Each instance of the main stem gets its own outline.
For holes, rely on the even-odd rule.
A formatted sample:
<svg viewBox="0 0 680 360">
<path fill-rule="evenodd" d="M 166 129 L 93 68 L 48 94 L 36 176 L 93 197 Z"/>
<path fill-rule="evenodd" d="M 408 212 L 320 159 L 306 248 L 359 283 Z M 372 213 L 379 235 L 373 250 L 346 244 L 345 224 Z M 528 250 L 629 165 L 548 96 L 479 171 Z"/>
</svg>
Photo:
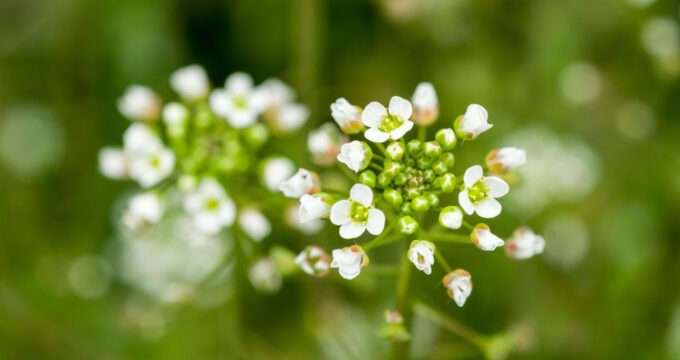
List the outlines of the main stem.
<svg viewBox="0 0 680 360">
<path fill-rule="evenodd" d="M 399 312 L 404 320 L 404 325 L 407 330 L 410 326 L 411 320 L 411 310 L 410 306 L 407 306 L 408 298 L 409 282 L 411 267 L 410 261 L 407 256 L 408 243 L 404 242 L 405 251 L 402 251 L 402 257 L 397 286 L 396 311 Z M 391 359 L 404 359 L 408 358 L 409 346 L 410 342 L 396 342 L 392 344 L 391 353 Z"/>
</svg>

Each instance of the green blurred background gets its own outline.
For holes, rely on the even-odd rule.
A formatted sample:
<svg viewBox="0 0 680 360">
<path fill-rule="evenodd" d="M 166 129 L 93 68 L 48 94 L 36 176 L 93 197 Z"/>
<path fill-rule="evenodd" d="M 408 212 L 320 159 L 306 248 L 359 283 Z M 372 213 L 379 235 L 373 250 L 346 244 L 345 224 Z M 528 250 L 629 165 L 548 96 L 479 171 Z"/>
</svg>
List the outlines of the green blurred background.
<svg viewBox="0 0 680 360">
<path fill-rule="evenodd" d="M 362 106 L 375 99 L 384 103 L 394 94 L 409 98 L 419 81 L 432 81 L 438 92 L 441 111 L 439 126 L 448 126 L 472 102 L 486 106 L 495 127 L 480 140 L 466 145 L 457 166 L 474 165 L 492 148 L 510 144 L 528 148 L 527 179 L 504 204 L 507 211 L 491 225 L 505 236 L 517 225 L 529 225 L 547 238 L 546 254 L 524 262 L 509 262 L 500 250 L 488 255 L 471 247 L 441 246 L 451 264 L 471 271 L 476 287 L 464 308 L 455 307 L 438 281 L 444 273 L 436 267 L 432 278 L 414 274 L 412 293 L 484 334 L 494 334 L 520 326 L 527 333 L 525 345 L 510 358 L 559 359 L 680 359 L 680 128 L 677 120 L 680 113 L 680 2 L 663 0 L 481 1 L 460 0 L 290 1 L 0 0 L 0 359 L 214 359 L 218 358 L 367 359 L 383 357 L 389 345 L 375 336 L 384 309 L 393 307 L 395 279 L 367 274 L 349 283 L 338 278 L 290 280 L 277 295 L 262 295 L 241 281 L 232 300 L 216 306 L 154 307 L 112 272 L 113 203 L 132 185 L 105 180 L 97 171 L 97 151 L 104 145 L 118 144 L 128 122 L 116 111 L 116 101 L 128 83 L 145 84 L 169 98 L 168 75 L 181 65 L 204 64 L 214 84 L 221 84 L 232 71 L 248 71 L 258 82 L 275 75 L 295 87 L 312 112 L 308 130 L 330 120 L 329 104 L 341 95 Z M 482 358 L 476 349 L 425 319 L 416 318 L 410 356 L 417 358 Z M 341 243 L 333 228 L 325 236 L 307 238 L 328 249 Z M 390 263 L 400 252 L 396 246 L 371 258 L 371 264 Z M 306 245 L 295 239 L 273 237 L 266 241 L 288 243 L 294 252 Z"/>
</svg>

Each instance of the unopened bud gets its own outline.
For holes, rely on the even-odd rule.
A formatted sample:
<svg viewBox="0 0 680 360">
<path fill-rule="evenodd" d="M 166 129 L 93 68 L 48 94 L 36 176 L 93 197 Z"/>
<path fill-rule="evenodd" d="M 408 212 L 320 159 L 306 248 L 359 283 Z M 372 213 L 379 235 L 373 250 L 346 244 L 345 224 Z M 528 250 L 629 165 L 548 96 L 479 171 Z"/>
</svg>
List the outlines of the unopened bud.
<svg viewBox="0 0 680 360">
<path fill-rule="evenodd" d="M 442 152 L 442 148 L 438 142 L 434 141 L 429 141 L 424 144 L 424 152 L 426 156 L 431 157 L 435 157 L 439 156 Z"/>
<path fill-rule="evenodd" d="M 406 182 L 408 178 L 403 172 L 402 173 L 398 173 L 393 179 L 394 184 L 398 186 L 404 185 Z"/>
<path fill-rule="evenodd" d="M 389 186 L 393 178 L 384 172 L 382 172 L 378 175 L 377 180 L 377 182 L 381 187 L 386 188 Z"/>
<path fill-rule="evenodd" d="M 384 172 L 392 178 L 396 175 L 403 170 L 403 166 L 401 163 L 394 161 L 387 159 L 389 160 L 385 160 L 384 165 Z"/>
<path fill-rule="evenodd" d="M 444 193 L 450 193 L 454 191 L 455 190 L 456 182 L 456 176 L 451 173 L 447 173 L 443 175 L 442 174 L 440 188 Z"/>
<path fill-rule="evenodd" d="M 455 162 L 455 157 L 452 153 L 448 152 L 443 152 L 439 157 L 439 159 L 443 161 L 448 168 L 452 168 L 454 166 Z"/>
<path fill-rule="evenodd" d="M 439 129 L 435 136 L 435 139 L 441 146 L 444 151 L 449 151 L 455 148 L 457 142 L 454 130 L 450 128 Z"/>
<path fill-rule="evenodd" d="M 422 144 L 419 140 L 415 139 L 411 140 L 407 143 L 407 150 L 409 154 L 413 156 L 417 156 L 421 154 L 422 150 Z"/>
<path fill-rule="evenodd" d="M 427 197 L 423 195 L 419 195 L 412 200 L 411 206 L 414 211 L 420 212 L 424 212 L 430 209 L 430 204 Z"/>
<path fill-rule="evenodd" d="M 390 159 L 395 160 L 400 160 L 403 156 L 405 152 L 405 145 L 401 142 L 391 142 L 386 148 L 386 154 Z"/>
<path fill-rule="evenodd" d="M 374 172 L 370 170 L 366 170 L 362 172 L 361 172 L 359 176 L 359 182 L 371 188 L 374 188 L 376 184 L 377 178 Z"/>
<path fill-rule="evenodd" d="M 433 171 L 438 175 L 441 175 L 447 172 L 448 170 L 448 168 L 445 163 L 441 160 L 438 160 L 434 162 L 432 166 Z"/>
<path fill-rule="evenodd" d="M 426 196 L 431 208 L 436 208 L 439 204 L 439 198 L 436 194 L 432 193 L 431 193 Z"/>
<path fill-rule="evenodd" d="M 419 223 L 412 217 L 407 215 L 408 216 L 402 216 L 398 221 L 398 227 L 400 232 L 404 234 L 412 234 L 416 231 L 417 231 L 419 227 Z"/>
<path fill-rule="evenodd" d="M 390 204 L 394 206 L 395 207 L 399 207 L 403 201 L 403 198 L 400 192 L 394 189 L 386 189 L 383 194 L 384 199 Z"/>
<path fill-rule="evenodd" d="M 428 157 L 422 157 L 417 160 L 417 165 L 419 169 L 424 170 L 428 169 L 430 168 L 432 164 L 432 160 Z"/>
</svg>

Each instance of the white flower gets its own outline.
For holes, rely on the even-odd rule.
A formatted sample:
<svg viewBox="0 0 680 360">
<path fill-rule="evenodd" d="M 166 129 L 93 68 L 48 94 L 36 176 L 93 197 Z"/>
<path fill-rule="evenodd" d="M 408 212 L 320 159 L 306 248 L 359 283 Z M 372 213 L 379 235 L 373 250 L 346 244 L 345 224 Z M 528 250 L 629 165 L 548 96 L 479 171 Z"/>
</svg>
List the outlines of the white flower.
<svg viewBox="0 0 680 360">
<path fill-rule="evenodd" d="M 434 258 L 435 246 L 431 242 L 423 240 L 415 240 L 411 242 L 408 252 L 408 257 L 410 261 L 414 264 L 417 269 L 422 271 L 426 274 L 431 274 L 431 267 L 434 263 Z"/>
<path fill-rule="evenodd" d="M 447 206 L 440 212 L 439 219 L 440 224 L 445 227 L 452 229 L 459 229 L 462 225 L 463 217 L 463 213 L 459 207 L 453 206 Z"/>
<path fill-rule="evenodd" d="M 192 221 L 195 227 L 203 233 L 211 235 L 218 233 L 222 228 L 231 226 L 235 220 L 236 214 L 236 207 L 233 201 L 226 193 L 223 187 L 213 178 L 206 177 L 201 180 L 197 188 L 185 196 L 183 203 L 185 211 L 192 216 Z"/>
<path fill-rule="evenodd" d="M 473 287 L 470 273 L 461 269 L 456 269 L 456 270 L 448 274 L 443 278 L 443 282 L 448 294 L 456 303 L 460 307 L 462 307 L 471 293 Z"/>
<path fill-rule="evenodd" d="M 163 214 L 163 208 L 159 195 L 153 192 L 148 192 L 135 195 L 128 200 L 128 208 L 124 215 L 122 220 L 125 225 L 130 228 L 138 228 L 147 224 L 153 224 L 159 221 Z"/>
<path fill-rule="evenodd" d="M 291 202 L 286 208 L 284 213 L 285 219 L 286 224 L 290 227 L 298 231 L 303 234 L 308 235 L 316 234 L 325 226 L 326 222 L 320 219 L 313 219 L 303 223 L 300 219 L 300 207 L 298 202 Z"/>
<path fill-rule="evenodd" d="M 351 104 L 344 98 L 340 98 L 330 105 L 331 111 L 331 115 L 343 132 L 350 134 L 355 134 L 361 131 L 364 127 L 361 120 L 361 109 L 358 107 Z"/>
<path fill-rule="evenodd" d="M 271 78 L 264 81 L 262 84 L 257 87 L 256 91 L 260 93 L 267 108 L 275 108 L 291 102 L 295 100 L 296 94 L 292 88 L 280 80 L 275 78 Z"/>
<path fill-rule="evenodd" d="M 381 210 L 377 209 L 372 206 L 373 196 L 372 190 L 367 186 L 362 184 L 355 184 L 350 190 L 350 200 L 339 200 L 331 207 L 330 220 L 334 225 L 340 225 L 339 235 L 346 239 L 352 239 L 361 236 L 365 230 L 374 235 L 379 235 L 383 231 L 385 223 L 385 215 Z"/>
<path fill-rule="evenodd" d="M 480 217 L 487 218 L 492 218 L 498 216 L 502 210 L 502 206 L 496 199 L 505 195 L 509 190 L 508 184 L 503 180 L 494 176 L 483 177 L 483 170 L 481 166 L 476 165 L 467 169 L 463 177 L 464 183 L 464 190 L 459 193 L 459 202 L 464 211 L 470 216 L 475 211 Z"/>
<path fill-rule="evenodd" d="M 454 124 L 455 130 L 459 137 L 468 140 L 474 139 L 484 132 L 490 129 L 493 125 L 488 123 L 488 114 L 485 108 L 476 104 L 472 104 L 468 106 L 465 114 L 457 118 Z"/>
<path fill-rule="evenodd" d="M 313 220 L 315 220 L 329 217 L 331 206 L 333 199 L 328 194 L 320 193 L 313 194 L 315 195 L 303 194 L 300 198 L 299 221 L 303 223 Z"/>
<path fill-rule="evenodd" d="M 314 194 L 320 190 L 320 186 L 318 176 L 317 174 L 301 167 L 293 176 L 279 185 L 279 189 L 283 192 L 286 197 L 293 198 L 298 198 L 305 194 Z"/>
<path fill-rule="evenodd" d="M 267 218 L 259 211 L 255 209 L 247 209 L 240 212 L 238 219 L 239 226 L 250 238 L 257 242 L 259 242 L 266 238 L 271 232 L 271 225 Z"/>
<path fill-rule="evenodd" d="M 393 96 L 390 101 L 388 110 L 381 104 L 377 102 L 372 102 L 366 106 L 362 114 L 362 123 L 370 128 L 364 134 L 367 139 L 373 142 L 382 143 L 390 139 L 397 140 L 404 136 L 407 132 L 413 128 L 414 123 L 408 119 L 412 116 L 412 106 L 409 101 L 397 96 Z"/>
<path fill-rule="evenodd" d="M 514 147 L 504 147 L 504 148 L 493 150 L 486 157 L 486 162 L 488 169 L 496 173 L 503 173 L 514 170 L 526 163 L 526 154 L 525 150 Z"/>
<path fill-rule="evenodd" d="M 126 117 L 131 120 L 152 121 L 156 120 L 160 112 L 161 105 L 161 101 L 157 94 L 154 91 L 147 87 L 138 85 L 132 85 L 127 87 L 124 94 L 118 101 L 118 110 Z"/>
<path fill-rule="evenodd" d="M 181 126 L 187 118 L 189 114 L 188 110 L 183 104 L 176 102 L 170 102 L 165 105 L 163 109 L 162 115 L 163 121 L 165 125 L 170 127 Z"/>
<path fill-rule="evenodd" d="M 369 262 L 369 258 L 359 245 L 353 245 L 353 246 L 340 249 L 334 249 L 332 253 L 333 258 L 330 267 L 333 268 L 338 268 L 340 274 L 343 278 L 351 280 L 359 275 L 362 268 L 365 268 Z"/>
<path fill-rule="evenodd" d="M 364 142 L 355 140 L 349 143 L 342 145 L 340 152 L 337 156 L 337 160 L 347 165 L 352 171 L 358 172 L 368 167 L 373 155 L 373 153 L 369 145 Z"/>
<path fill-rule="evenodd" d="M 190 100 L 196 100 L 204 98 L 208 94 L 210 86 L 208 77 L 204 68 L 199 65 L 195 64 L 180 68 L 173 73 L 170 78 L 170 84 L 173 90 L 179 94 L 183 98 Z"/>
<path fill-rule="evenodd" d="M 131 154 L 140 151 L 162 147 L 163 143 L 155 132 L 147 125 L 139 123 L 135 123 L 127 128 L 123 135 L 123 146 L 126 153 Z"/>
<path fill-rule="evenodd" d="M 484 251 L 493 251 L 498 247 L 504 245 L 504 241 L 497 236 L 490 232 L 490 229 L 488 225 L 480 223 L 475 226 L 471 234 L 471 239 L 474 244 L 480 249 Z"/>
<path fill-rule="evenodd" d="M 278 292 L 282 285 L 282 276 L 274 261 L 267 257 L 259 259 L 250 269 L 249 274 L 249 279 L 254 288 L 258 290 L 270 293 Z"/>
<path fill-rule="evenodd" d="M 124 151 L 120 148 L 106 147 L 100 150 L 98 155 L 99 163 L 99 169 L 102 174 L 103 175 L 108 178 L 117 180 L 124 179 L 127 175 L 127 159 Z"/>
<path fill-rule="evenodd" d="M 171 174 L 174 169 L 175 163 L 175 155 L 172 150 L 162 147 L 150 148 L 135 152 L 132 156 L 130 167 L 130 177 L 138 182 L 141 187 L 147 188 L 157 184 Z"/>
<path fill-rule="evenodd" d="M 273 157 L 264 161 L 262 167 L 262 181 L 269 191 L 278 193 L 280 184 L 282 183 L 293 175 L 295 171 L 295 165 L 291 160 L 285 157 Z"/>
<path fill-rule="evenodd" d="M 329 165 L 333 164 L 341 150 L 341 146 L 347 142 L 347 137 L 342 134 L 332 123 L 325 123 L 322 126 L 315 130 L 310 130 L 307 140 L 307 147 L 312 156 L 313 161 L 317 164 L 322 165 Z"/>
<path fill-rule="evenodd" d="M 221 117 L 225 117 L 230 125 L 235 128 L 244 128 L 253 124 L 266 105 L 266 99 L 262 93 L 254 91 L 253 87 L 252 78 L 246 73 L 237 72 L 229 76 L 226 81 L 224 89 L 215 89 L 210 96 L 210 106 L 214 113 Z"/>
<path fill-rule="evenodd" d="M 309 117 L 309 110 L 305 105 L 292 103 L 288 103 L 277 107 L 276 115 L 271 119 L 273 128 L 280 132 L 291 132 L 299 128 L 306 123 Z"/>
<path fill-rule="evenodd" d="M 328 273 L 330 265 L 330 259 L 322 248 L 315 246 L 307 246 L 295 259 L 295 263 L 307 274 L 318 277 L 323 277 Z"/>
<path fill-rule="evenodd" d="M 416 88 L 412 98 L 412 102 L 414 107 L 414 123 L 422 125 L 429 125 L 436 121 L 439 114 L 439 105 L 436 92 L 432 84 L 428 82 L 421 82 Z"/>
<path fill-rule="evenodd" d="M 522 227 L 515 230 L 512 237 L 506 241 L 505 251 L 507 256 L 511 259 L 516 260 L 522 260 L 527 259 L 539 254 L 543 253 L 545 246 L 545 241 L 543 237 L 534 233 L 532 230 L 526 227 Z"/>
</svg>

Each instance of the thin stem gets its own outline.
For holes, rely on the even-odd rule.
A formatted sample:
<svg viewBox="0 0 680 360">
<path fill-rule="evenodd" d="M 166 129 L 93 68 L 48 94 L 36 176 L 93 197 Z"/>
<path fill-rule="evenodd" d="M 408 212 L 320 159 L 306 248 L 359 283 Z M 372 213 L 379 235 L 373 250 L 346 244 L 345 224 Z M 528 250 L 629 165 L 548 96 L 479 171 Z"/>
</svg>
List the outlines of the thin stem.
<svg viewBox="0 0 680 360">
<path fill-rule="evenodd" d="M 342 197 L 347 197 L 350 195 L 345 191 L 343 191 L 335 189 L 322 188 L 322 192 L 330 194 L 338 195 Z"/>
<path fill-rule="evenodd" d="M 382 172 L 383 171 L 383 167 L 374 163 L 370 163 L 369 166 L 370 166 L 377 170 Z"/>
<path fill-rule="evenodd" d="M 397 288 L 396 309 L 399 313 L 403 313 L 404 308 L 408 291 L 409 279 L 410 275 L 411 265 L 408 257 L 403 253 L 402 258 Z"/>
<path fill-rule="evenodd" d="M 380 242 L 388 236 L 394 227 L 396 223 L 396 222 L 392 221 L 384 231 L 379 235 L 362 247 L 365 251 L 367 251 L 379 244 Z"/>
<path fill-rule="evenodd" d="M 425 234 L 427 239 L 435 241 L 455 243 L 471 243 L 471 239 L 468 235 L 458 234 L 452 234 L 440 232 L 429 232 Z"/>
<path fill-rule="evenodd" d="M 386 158 L 376 153 L 374 153 L 373 156 L 373 158 L 377 158 L 376 159 L 384 161 L 385 159 Z"/>
<path fill-rule="evenodd" d="M 447 262 L 443 256 L 439 251 L 435 251 L 435 256 L 437 259 L 438 263 L 442 265 L 442 267 L 447 271 L 445 272 L 449 273 L 453 271 L 451 267 Z"/>
<path fill-rule="evenodd" d="M 336 163 L 341 172 L 347 177 L 347 178 L 353 182 L 357 182 L 357 178 L 356 173 L 354 173 L 343 164 L 339 162 Z"/>
<path fill-rule="evenodd" d="M 375 146 L 380 150 L 382 154 L 386 156 L 387 155 L 385 146 L 383 144 L 379 143 L 374 143 Z"/>
<path fill-rule="evenodd" d="M 469 223 L 468 222 L 463 220 L 462 223 L 462 225 L 471 231 L 474 231 L 474 226 L 473 226 Z"/>
<path fill-rule="evenodd" d="M 418 139 L 421 143 L 426 141 L 426 126 L 418 126 Z"/>
<path fill-rule="evenodd" d="M 423 302 L 418 300 L 414 305 L 414 312 L 433 322 L 457 335 L 475 345 L 484 352 L 486 350 L 488 339 L 485 335 L 479 333 L 460 322 L 452 318 L 446 314 L 431 307 Z"/>
</svg>

